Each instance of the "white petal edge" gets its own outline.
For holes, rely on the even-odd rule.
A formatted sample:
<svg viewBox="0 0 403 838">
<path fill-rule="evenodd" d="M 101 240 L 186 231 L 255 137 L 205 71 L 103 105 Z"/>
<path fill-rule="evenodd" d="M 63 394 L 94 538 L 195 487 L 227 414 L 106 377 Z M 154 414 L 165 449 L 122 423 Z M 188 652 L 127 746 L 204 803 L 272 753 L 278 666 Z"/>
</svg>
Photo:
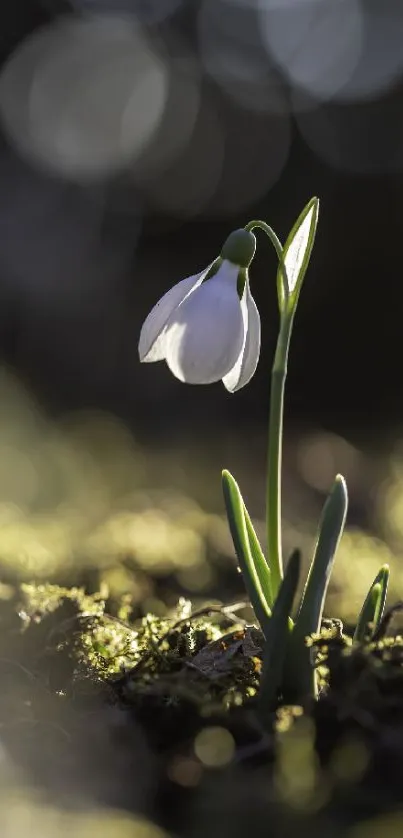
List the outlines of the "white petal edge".
<svg viewBox="0 0 403 838">
<path fill-rule="evenodd" d="M 238 267 L 224 265 L 217 274 L 192 293 L 172 314 L 166 327 L 166 361 L 172 373 L 183 382 L 191 384 L 210 384 L 221 380 L 233 366 L 243 347 L 245 338 L 244 323 L 237 288 Z"/>
<path fill-rule="evenodd" d="M 290 295 L 294 291 L 299 277 L 309 239 L 312 222 L 312 216 L 315 209 L 315 204 L 310 209 L 297 230 L 286 253 L 284 261 L 286 269 Z"/>
<path fill-rule="evenodd" d="M 223 379 L 224 385 L 228 391 L 232 393 L 240 389 L 246 385 L 254 374 L 257 366 L 260 354 L 261 338 L 261 326 L 260 315 L 255 302 L 251 294 L 248 281 L 247 281 L 241 303 L 244 319 L 246 336 L 244 347 L 235 365 Z"/>
<path fill-rule="evenodd" d="M 153 362 L 165 359 L 165 327 L 173 311 L 182 303 L 184 299 L 200 285 L 210 265 L 207 269 L 198 274 L 185 278 L 168 290 L 151 310 L 144 322 L 140 333 L 138 349 L 140 362 Z"/>
</svg>

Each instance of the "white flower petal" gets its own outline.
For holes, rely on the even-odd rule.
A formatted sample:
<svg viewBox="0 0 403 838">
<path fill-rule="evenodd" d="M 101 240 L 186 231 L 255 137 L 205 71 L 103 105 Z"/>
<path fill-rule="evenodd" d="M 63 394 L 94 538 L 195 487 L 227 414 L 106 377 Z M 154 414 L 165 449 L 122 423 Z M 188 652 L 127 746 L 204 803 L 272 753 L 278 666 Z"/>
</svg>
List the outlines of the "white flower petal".
<svg viewBox="0 0 403 838">
<path fill-rule="evenodd" d="M 220 380 L 232 369 L 242 349 L 244 342 L 244 325 L 240 302 L 237 291 L 238 267 L 228 262 L 223 262 L 217 274 L 197 288 L 172 314 L 166 326 L 165 339 L 166 361 L 173 374 L 182 381 L 191 384 L 209 384 Z"/>
<path fill-rule="evenodd" d="M 223 382 L 226 388 L 229 392 L 234 392 L 246 385 L 254 374 L 259 360 L 261 339 L 261 330 L 260 315 L 255 302 L 251 294 L 249 286 L 249 282 L 246 282 L 245 291 L 242 298 L 242 306 L 245 328 L 245 341 L 243 349 L 234 366 L 227 375 L 223 377 Z"/>
<path fill-rule="evenodd" d="M 152 362 L 165 359 L 165 326 L 171 314 L 182 302 L 202 281 L 207 270 L 197 274 L 186 278 L 175 285 L 167 292 L 163 296 L 151 310 L 143 324 L 140 334 L 138 350 L 141 362 Z"/>
</svg>

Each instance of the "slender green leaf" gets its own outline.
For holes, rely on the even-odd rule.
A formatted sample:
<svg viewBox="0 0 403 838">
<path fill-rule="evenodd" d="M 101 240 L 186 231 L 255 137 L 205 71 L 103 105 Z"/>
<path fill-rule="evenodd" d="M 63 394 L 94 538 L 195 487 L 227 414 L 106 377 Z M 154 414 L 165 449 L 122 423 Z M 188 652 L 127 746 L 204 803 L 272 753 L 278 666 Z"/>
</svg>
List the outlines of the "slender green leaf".
<svg viewBox="0 0 403 838">
<path fill-rule="evenodd" d="M 319 199 L 315 197 L 308 202 L 295 223 L 286 241 L 283 251 L 285 273 L 280 262 L 277 274 L 277 285 L 279 290 L 284 283 L 284 274 L 286 273 L 288 284 L 288 288 L 285 293 L 279 291 L 280 311 L 285 299 L 289 298 L 288 304 L 290 312 L 295 310 L 304 277 L 308 266 L 312 251 L 317 227 L 319 208 Z"/>
<path fill-rule="evenodd" d="M 261 584 L 262 589 L 264 590 L 269 607 L 272 608 L 273 600 L 271 573 L 262 549 L 245 504 L 243 502 L 244 513 L 250 548 L 254 562 Z"/>
<path fill-rule="evenodd" d="M 305 638 L 312 633 L 317 633 L 320 629 L 325 599 L 335 555 L 344 527 L 348 503 L 347 487 L 344 478 L 338 474 L 322 511 L 316 547 L 290 641 L 289 653 L 287 657 L 287 682 L 291 693 L 296 693 L 293 700 L 300 700 L 308 694 L 316 694 L 316 675 L 311 665 L 310 650 L 306 645 Z"/>
<path fill-rule="evenodd" d="M 265 637 L 267 635 L 271 614 L 271 610 L 269 605 L 270 587 L 269 577 L 270 573 L 263 555 L 256 550 L 252 553 L 249 541 L 245 512 L 245 507 L 239 487 L 235 480 L 228 470 L 224 470 L 222 474 L 222 482 L 224 497 L 229 525 L 236 553 L 250 600 Z"/>
<path fill-rule="evenodd" d="M 378 629 L 383 617 L 386 602 L 390 571 L 389 566 L 386 564 L 382 566 L 378 575 L 379 579 L 378 580 L 381 587 L 381 593 L 378 600 L 378 604 L 374 616 L 374 624 L 373 635 Z"/>
<path fill-rule="evenodd" d="M 263 652 L 263 664 L 259 697 L 259 712 L 263 723 L 275 701 L 279 690 L 282 684 L 285 659 L 290 635 L 289 619 L 299 580 L 301 563 L 301 555 L 299 550 L 295 550 L 289 559 L 276 601 L 275 601 Z"/>
<path fill-rule="evenodd" d="M 389 577 L 389 566 L 385 565 L 381 567 L 370 588 L 365 599 L 359 615 L 356 628 L 353 637 L 354 641 L 362 642 L 371 640 L 378 628 L 383 615 L 387 593 Z"/>
<path fill-rule="evenodd" d="M 379 608 L 379 603 L 382 592 L 381 585 L 378 583 L 372 585 L 368 592 L 361 611 L 359 617 L 353 639 L 359 642 L 370 641 L 372 633 L 374 617 L 376 612 Z"/>
</svg>

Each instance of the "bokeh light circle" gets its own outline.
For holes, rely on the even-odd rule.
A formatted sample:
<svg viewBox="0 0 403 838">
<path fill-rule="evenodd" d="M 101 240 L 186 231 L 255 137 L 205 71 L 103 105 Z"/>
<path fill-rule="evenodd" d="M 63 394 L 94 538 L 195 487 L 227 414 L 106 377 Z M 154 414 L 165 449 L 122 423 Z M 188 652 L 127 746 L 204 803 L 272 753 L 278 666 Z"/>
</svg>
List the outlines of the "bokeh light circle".
<svg viewBox="0 0 403 838">
<path fill-rule="evenodd" d="M 12 143 L 33 161 L 52 172 L 76 180 L 104 177 L 119 170 L 139 155 L 155 131 L 163 114 L 168 83 L 166 66 L 153 50 L 138 27 L 128 18 L 108 16 L 66 17 L 35 32 L 23 41 L 8 60 L 0 75 L 0 117 Z"/>
<path fill-rule="evenodd" d="M 176 13 L 182 4 L 184 0 L 70 0 L 74 8 L 79 12 L 89 12 L 93 14 L 108 13 L 131 15 L 142 24 L 151 26 L 160 24 L 169 19 L 172 15 Z"/>
<path fill-rule="evenodd" d="M 362 102 L 355 107 L 337 102 L 321 102 L 300 91 L 293 91 L 292 102 L 297 128 L 310 149 L 329 165 L 340 171 L 361 175 L 399 172 L 403 170 L 403 116 L 401 106 L 393 98 Z"/>
<path fill-rule="evenodd" d="M 335 95 L 348 81 L 352 75 L 359 60 L 361 51 L 363 20 L 358 0 L 288 0 L 282 3 L 271 0 L 260 0 L 260 16 L 261 30 L 270 55 L 290 82 L 319 98 L 327 99 Z"/>
</svg>

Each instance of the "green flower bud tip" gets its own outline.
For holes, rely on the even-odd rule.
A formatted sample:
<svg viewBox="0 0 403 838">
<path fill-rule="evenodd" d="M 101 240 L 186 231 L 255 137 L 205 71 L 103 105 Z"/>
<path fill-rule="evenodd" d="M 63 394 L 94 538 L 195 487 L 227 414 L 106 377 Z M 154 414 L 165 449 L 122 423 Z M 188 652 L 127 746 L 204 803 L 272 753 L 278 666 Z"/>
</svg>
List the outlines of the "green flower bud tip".
<svg viewBox="0 0 403 838">
<path fill-rule="evenodd" d="M 256 245 L 256 239 L 253 233 L 242 228 L 232 232 L 225 241 L 221 253 L 221 257 L 242 268 L 248 268 L 251 263 L 255 253 Z"/>
</svg>

